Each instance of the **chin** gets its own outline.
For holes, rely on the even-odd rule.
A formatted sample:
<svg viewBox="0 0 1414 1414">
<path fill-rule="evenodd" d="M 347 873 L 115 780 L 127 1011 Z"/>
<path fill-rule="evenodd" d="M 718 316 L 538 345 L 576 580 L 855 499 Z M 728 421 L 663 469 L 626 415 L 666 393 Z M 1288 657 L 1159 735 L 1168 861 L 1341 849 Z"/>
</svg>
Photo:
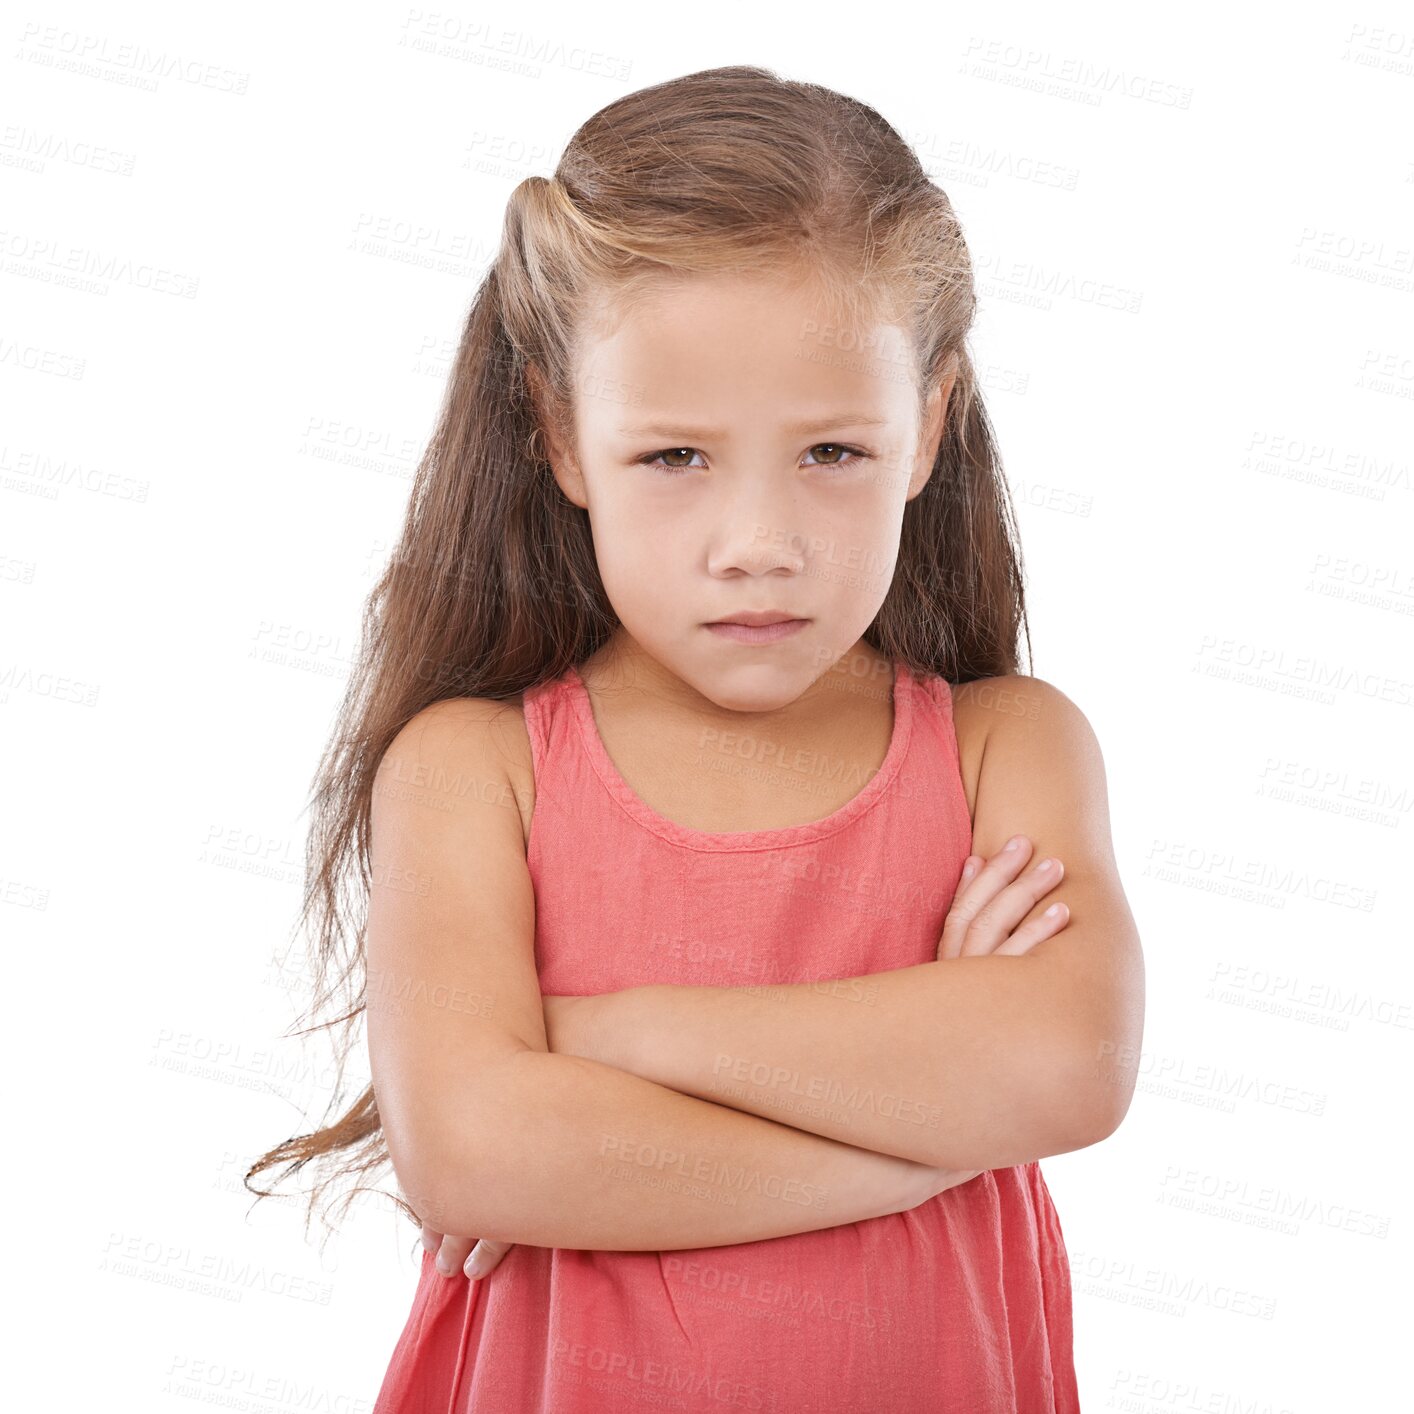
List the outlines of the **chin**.
<svg viewBox="0 0 1414 1414">
<path fill-rule="evenodd" d="M 776 711 L 796 701 L 820 675 L 810 662 L 766 662 L 725 668 L 718 665 L 706 669 L 692 683 L 701 694 L 723 709 L 745 714 Z"/>
</svg>

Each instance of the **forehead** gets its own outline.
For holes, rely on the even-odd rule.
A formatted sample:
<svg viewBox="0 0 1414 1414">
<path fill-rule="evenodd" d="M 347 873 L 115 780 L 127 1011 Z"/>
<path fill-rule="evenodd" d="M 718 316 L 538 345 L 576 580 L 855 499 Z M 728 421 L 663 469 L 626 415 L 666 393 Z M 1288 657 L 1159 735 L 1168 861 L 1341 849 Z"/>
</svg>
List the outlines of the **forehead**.
<svg viewBox="0 0 1414 1414">
<path fill-rule="evenodd" d="M 645 421 L 640 413 L 692 416 L 694 422 L 723 409 L 780 420 L 847 410 L 887 420 L 908 417 L 916 407 L 916 387 L 911 347 L 905 329 L 862 301 L 853 309 L 814 282 L 790 282 L 774 277 L 733 274 L 657 281 L 622 298 L 606 298 L 593 309 L 580 340 L 576 384 L 578 412 L 583 423 L 598 428 Z"/>
</svg>

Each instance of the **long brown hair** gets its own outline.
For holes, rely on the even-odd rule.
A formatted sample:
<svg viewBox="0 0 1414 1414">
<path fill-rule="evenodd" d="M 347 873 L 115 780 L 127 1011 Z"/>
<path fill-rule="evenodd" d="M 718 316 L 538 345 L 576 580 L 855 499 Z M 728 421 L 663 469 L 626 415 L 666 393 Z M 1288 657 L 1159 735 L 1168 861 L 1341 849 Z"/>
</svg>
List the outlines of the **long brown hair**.
<svg viewBox="0 0 1414 1414">
<path fill-rule="evenodd" d="M 309 1194 L 309 1213 L 334 1178 L 376 1172 L 388 1159 L 371 1084 L 345 1109 L 343 1069 L 367 995 L 363 931 L 368 890 L 371 801 L 378 763 L 402 726 L 433 701 L 460 696 L 507 700 L 585 660 L 619 626 L 598 573 L 587 514 L 564 498 L 541 451 L 542 417 L 572 444 L 578 342 L 604 296 L 617 305 L 654 282 L 726 270 L 809 270 L 844 308 L 887 309 L 909 332 L 920 397 L 957 370 L 936 462 L 926 487 L 906 504 L 895 576 L 866 640 L 884 654 L 956 683 L 1016 672 L 1018 631 L 1026 623 L 1021 560 L 1007 488 L 966 342 L 976 303 L 969 253 L 950 203 L 897 132 L 871 106 L 816 84 L 786 80 L 761 67 L 731 66 L 698 72 L 625 95 L 591 117 L 571 138 L 552 178 L 528 177 L 510 195 L 499 252 L 473 298 L 437 423 L 413 483 L 400 540 L 366 605 L 359 653 L 313 787 L 304 898 L 296 929 L 309 925 L 315 996 L 303 1017 L 314 1019 L 327 1004 L 335 1014 L 295 1035 L 338 1027 L 339 1079 L 327 1113 L 340 1116 L 261 1155 L 245 1174 L 249 1191 L 267 1197 L 251 1178 L 280 1164 L 279 1182 L 312 1163 L 324 1174 Z M 400 1196 L 393 1199 L 417 1223 L 420 1218 Z"/>
</svg>

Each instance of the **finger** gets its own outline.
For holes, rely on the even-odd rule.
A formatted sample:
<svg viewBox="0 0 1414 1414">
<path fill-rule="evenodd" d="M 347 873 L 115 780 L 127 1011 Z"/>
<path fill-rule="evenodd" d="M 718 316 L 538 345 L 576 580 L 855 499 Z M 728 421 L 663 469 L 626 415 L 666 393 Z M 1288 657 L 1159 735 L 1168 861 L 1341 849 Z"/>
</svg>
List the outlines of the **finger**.
<svg viewBox="0 0 1414 1414">
<path fill-rule="evenodd" d="M 1052 857 L 1044 857 L 1004 888 L 971 919 L 960 956 L 993 955 L 998 953 L 1043 897 L 1059 884 L 1064 874 L 1062 862 Z"/>
<path fill-rule="evenodd" d="M 949 955 L 956 956 L 956 951 L 949 954 L 948 949 L 952 941 L 960 948 L 961 932 L 966 930 L 958 928 L 951 908 L 945 920 L 937 952 L 938 961 Z M 979 856 L 971 854 L 965 860 L 954 894 L 954 905 L 963 895 L 985 861 Z"/>
<path fill-rule="evenodd" d="M 514 1244 L 506 1242 L 483 1239 L 477 1243 L 465 1265 L 466 1276 L 474 1280 L 482 1278 L 495 1268 Z"/>
<path fill-rule="evenodd" d="M 970 954 L 966 941 L 973 920 L 1023 868 L 1032 853 L 1032 843 L 1024 836 L 1016 836 L 997 854 L 986 860 L 964 888 L 961 882 L 946 919 L 939 951 L 939 958 L 955 958 Z"/>
<path fill-rule="evenodd" d="M 1068 923 L 1070 916 L 1068 906 L 1059 902 L 1052 905 L 1036 918 L 1025 922 L 994 950 L 992 955 L 1023 955 L 1042 941 L 1062 931 Z"/>
<path fill-rule="evenodd" d="M 436 1261 L 437 1268 L 445 1278 L 460 1274 L 465 1263 L 475 1243 L 475 1239 L 470 1237 L 444 1236 Z"/>
<path fill-rule="evenodd" d="M 426 1251 L 434 1253 L 439 1249 L 444 1235 L 424 1223 L 421 1234 L 421 1242 Z"/>
<path fill-rule="evenodd" d="M 1043 896 L 1055 888 L 1063 876 L 1064 870 L 1060 860 L 1047 856 L 1023 873 L 980 909 L 970 923 L 963 945 L 961 956 L 986 955 L 996 952 L 1009 938 Z"/>
</svg>

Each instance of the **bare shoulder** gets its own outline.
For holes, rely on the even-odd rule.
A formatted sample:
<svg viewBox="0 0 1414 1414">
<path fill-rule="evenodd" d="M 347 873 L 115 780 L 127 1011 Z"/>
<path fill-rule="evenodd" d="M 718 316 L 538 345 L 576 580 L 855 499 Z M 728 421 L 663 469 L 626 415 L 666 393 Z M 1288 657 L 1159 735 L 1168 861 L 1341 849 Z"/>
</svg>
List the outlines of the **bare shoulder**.
<svg viewBox="0 0 1414 1414">
<path fill-rule="evenodd" d="M 505 700 L 471 697 L 444 698 L 421 709 L 401 729 L 385 753 L 382 770 L 391 771 L 401 784 L 461 794 L 474 789 L 484 797 L 508 789 L 520 815 L 523 840 L 527 839 L 534 800 L 532 754 L 520 696 Z"/>
<path fill-rule="evenodd" d="M 1114 876 L 1105 764 L 1096 735 L 1086 715 L 1066 693 L 1052 683 L 1029 675 L 1012 674 L 973 681 L 956 688 L 954 698 L 960 745 L 964 738 L 975 765 L 974 847 L 981 853 L 994 854 L 1014 831 L 1029 835 L 1038 847 L 1048 840 L 1053 853 L 1068 857 L 1067 866 L 1093 868 Z"/>
<path fill-rule="evenodd" d="M 960 745 L 964 738 L 981 758 L 987 741 L 994 732 L 1026 736 L 1094 736 L 1087 718 L 1075 702 L 1061 689 L 1043 678 L 1020 674 L 1008 674 L 952 685 L 954 719 Z"/>
<path fill-rule="evenodd" d="M 1073 700 L 1058 687 L 1039 677 L 1021 674 L 1006 674 L 951 685 L 954 724 L 970 812 L 976 818 L 977 791 L 991 743 L 994 757 L 1005 751 L 1056 751 L 1090 764 L 1098 764 L 1098 744 L 1087 718 Z"/>
</svg>

